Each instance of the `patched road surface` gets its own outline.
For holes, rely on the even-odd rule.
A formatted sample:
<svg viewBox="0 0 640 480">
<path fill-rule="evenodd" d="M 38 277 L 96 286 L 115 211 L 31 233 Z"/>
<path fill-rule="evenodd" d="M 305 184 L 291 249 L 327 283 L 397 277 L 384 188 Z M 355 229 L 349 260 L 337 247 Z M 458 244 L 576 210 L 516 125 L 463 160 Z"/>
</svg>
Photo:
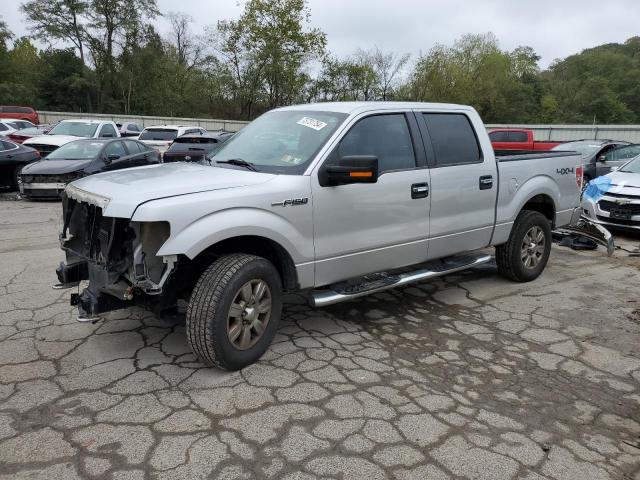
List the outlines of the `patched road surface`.
<svg viewBox="0 0 640 480">
<path fill-rule="evenodd" d="M 97 324 L 78 324 L 68 301 L 69 291 L 52 290 L 55 266 L 63 258 L 57 244 L 60 204 L 4 201 L 0 203 L 0 479 L 271 479 L 478 479 L 575 480 L 640 479 L 640 260 L 628 257 L 607 258 L 602 252 L 579 253 L 555 247 L 546 273 L 532 284 L 514 284 L 500 278 L 491 266 L 324 309 L 311 310 L 301 297 L 292 297 L 273 346 L 259 363 L 235 374 L 204 367 L 191 355 L 180 320 L 161 319 L 141 310 L 114 312 Z"/>
</svg>

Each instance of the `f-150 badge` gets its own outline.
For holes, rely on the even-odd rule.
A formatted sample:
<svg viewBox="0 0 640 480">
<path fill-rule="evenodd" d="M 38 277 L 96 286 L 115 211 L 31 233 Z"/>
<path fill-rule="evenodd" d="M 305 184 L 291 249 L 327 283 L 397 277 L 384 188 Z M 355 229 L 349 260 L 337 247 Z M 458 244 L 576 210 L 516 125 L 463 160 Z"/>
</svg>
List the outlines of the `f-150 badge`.
<svg viewBox="0 0 640 480">
<path fill-rule="evenodd" d="M 272 202 L 271 206 L 283 206 L 281 207 L 292 206 L 305 205 L 309 202 L 307 197 L 303 197 L 301 198 L 287 199 L 282 201 L 276 202 Z"/>
</svg>

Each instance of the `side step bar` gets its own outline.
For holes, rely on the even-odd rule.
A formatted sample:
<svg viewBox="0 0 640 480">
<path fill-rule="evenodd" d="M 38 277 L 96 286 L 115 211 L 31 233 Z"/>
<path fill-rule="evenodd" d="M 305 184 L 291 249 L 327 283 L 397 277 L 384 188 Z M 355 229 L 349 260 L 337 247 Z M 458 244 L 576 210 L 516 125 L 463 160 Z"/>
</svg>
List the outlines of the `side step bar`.
<svg viewBox="0 0 640 480">
<path fill-rule="evenodd" d="M 422 268 L 416 270 L 395 274 L 384 272 L 365 276 L 360 283 L 352 283 L 344 282 L 333 285 L 327 289 L 313 291 L 310 296 L 310 304 L 314 307 L 323 307 L 375 293 L 400 286 L 449 274 L 487 263 L 492 260 L 492 255 L 478 255 L 476 256 L 465 256 L 449 257 L 438 261 L 422 264 Z"/>
</svg>

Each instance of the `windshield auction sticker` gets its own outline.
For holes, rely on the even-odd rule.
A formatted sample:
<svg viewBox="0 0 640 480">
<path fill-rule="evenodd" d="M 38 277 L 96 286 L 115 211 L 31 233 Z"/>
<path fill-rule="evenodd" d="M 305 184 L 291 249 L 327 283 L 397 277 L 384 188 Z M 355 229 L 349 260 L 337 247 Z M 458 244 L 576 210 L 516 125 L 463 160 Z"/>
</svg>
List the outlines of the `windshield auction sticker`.
<svg viewBox="0 0 640 480">
<path fill-rule="evenodd" d="M 308 117 L 303 117 L 295 123 L 299 124 L 313 129 L 319 131 L 323 129 L 323 128 L 327 126 L 327 123 Z"/>
</svg>

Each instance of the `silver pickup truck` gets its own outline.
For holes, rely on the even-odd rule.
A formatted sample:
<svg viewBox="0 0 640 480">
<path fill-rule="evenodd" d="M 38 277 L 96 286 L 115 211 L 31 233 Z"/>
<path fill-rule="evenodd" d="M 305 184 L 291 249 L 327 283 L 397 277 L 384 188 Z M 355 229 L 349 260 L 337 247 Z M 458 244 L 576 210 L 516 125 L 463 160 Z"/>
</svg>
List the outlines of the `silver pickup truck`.
<svg viewBox="0 0 640 480">
<path fill-rule="evenodd" d="M 265 352 L 275 333 L 281 316 L 283 291 L 307 291 L 312 305 L 319 307 L 490 262 L 492 257 L 478 250 L 494 245 L 497 270 L 512 281 L 527 282 L 539 277 L 550 255 L 552 227 L 574 224 L 580 216 L 580 155 L 563 153 L 540 153 L 503 157 L 497 160 L 479 115 L 472 107 L 445 104 L 355 102 L 292 106 L 269 111 L 244 128 L 203 164 L 174 163 L 100 174 L 69 184 L 63 197 L 64 223 L 60 238 L 67 260 L 58 267 L 59 288 L 90 280 L 81 294 L 72 294 L 71 303 L 79 307 L 80 320 L 93 320 L 103 312 L 139 304 L 159 310 L 187 301 L 186 330 L 191 347 L 202 361 L 234 371 L 254 362 Z"/>
</svg>

